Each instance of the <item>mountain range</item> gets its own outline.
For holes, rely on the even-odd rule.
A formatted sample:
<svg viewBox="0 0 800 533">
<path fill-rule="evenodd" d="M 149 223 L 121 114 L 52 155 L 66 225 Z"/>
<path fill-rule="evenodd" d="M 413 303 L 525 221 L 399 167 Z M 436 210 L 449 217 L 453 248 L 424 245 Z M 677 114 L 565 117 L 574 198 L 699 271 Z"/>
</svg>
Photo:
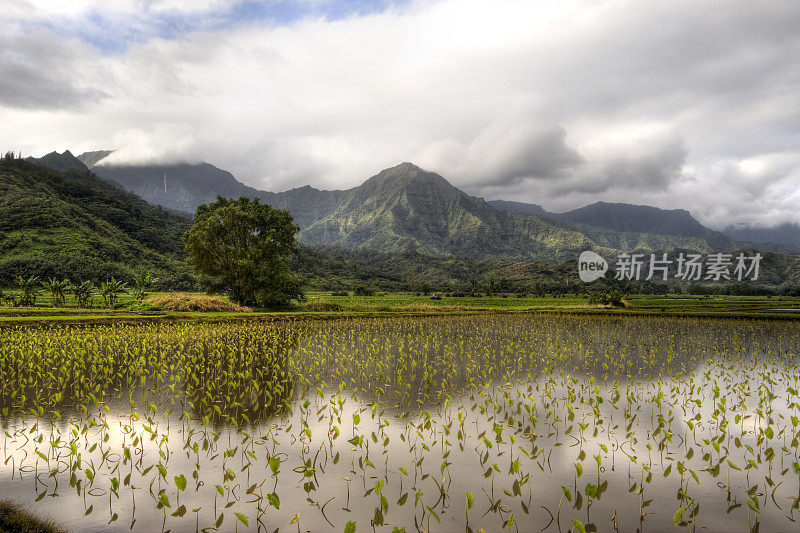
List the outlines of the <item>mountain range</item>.
<svg viewBox="0 0 800 533">
<path fill-rule="evenodd" d="M 453 256 L 480 259 L 537 260 L 566 260 L 585 249 L 609 254 L 621 251 L 652 251 L 691 250 L 705 253 L 750 247 L 766 251 L 794 254 L 800 253 L 797 245 L 788 237 L 792 231 L 783 231 L 776 240 L 769 232 L 747 234 L 740 230 L 739 238 L 705 227 L 684 209 L 666 210 L 653 207 L 600 202 L 563 213 L 552 213 L 535 204 L 497 200 L 487 201 L 464 193 L 439 175 L 406 162 L 385 170 L 352 189 L 327 191 L 305 186 L 278 193 L 258 190 L 241 183 L 230 173 L 207 163 L 139 166 L 107 164 L 103 161 L 110 151 L 94 151 L 74 157 L 70 154 L 58 165 L 72 167 L 76 159 L 97 175 L 115 182 L 149 202 L 174 210 L 190 213 L 200 204 L 211 202 L 219 195 L 229 197 L 256 197 L 274 207 L 290 210 L 301 230 L 300 241 L 310 245 L 336 246 L 353 249 L 364 248 L 391 253 L 411 251 L 434 256 Z M 59 154 L 49 154 L 40 160 L 42 164 L 54 164 Z"/>
<path fill-rule="evenodd" d="M 151 205 L 112 182 L 98 177 L 84 168 L 76 167 L 71 153 L 25 161 L 10 157 L 0 158 L 0 289 L 11 286 L 15 276 L 39 276 L 41 280 L 69 278 L 75 282 L 90 280 L 99 283 L 113 277 L 129 283 L 136 272 L 151 271 L 157 279 L 157 288 L 163 290 L 197 289 L 195 278 L 186 263 L 181 235 L 191 227 L 191 216 Z M 380 290 L 422 290 L 426 287 L 460 289 L 476 279 L 485 282 L 502 278 L 518 287 L 539 284 L 564 286 L 567 281 L 576 282 L 577 275 L 571 263 L 516 263 L 508 261 L 476 261 L 466 258 L 434 257 L 411 252 L 393 254 L 365 249 L 351 250 L 338 247 L 311 247 L 301 244 L 291 261 L 291 269 L 298 274 L 306 288 L 320 290 L 352 290 L 360 285 Z M 67 169 L 56 170 L 45 165 Z"/>
<path fill-rule="evenodd" d="M 101 164 L 110 151 L 87 152 L 76 157 L 68 151 L 61 154 L 54 152 L 30 161 L 61 171 L 89 172 L 110 180 L 150 202 L 175 211 L 190 213 L 200 204 L 213 201 L 218 195 L 229 197 L 257 197 L 276 208 L 289 209 L 301 229 L 300 242 L 315 246 L 333 246 L 355 249 L 365 248 L 383 252 L 415 252 L 426 255 L 509 260 L 565 260 L 573 258 L 585 248 L 609 255 L 621 251 L 657 251 L 690 250 L 706 253 L 750 247 L 766 251 L 798 254 L 796 245 L 760 242 L 771 235 L 763 233 L 755 235 L 762 239 L 740 240 L 705 227 L 684 210 L 665 210 L 653 207 L 600 202 L 563 213 L 548 212 L 539 205 L 498 200 L 488 201 L 465 194 L 437 174 L 425 171 L 409 162 L 387 169 L 352 189 L 325 191 L 306 186 L 278 193 L 257 190 L 240 183 L 232 174 L 207 163 L 139 166 Z"/>
<path fill-rule="evenodd" d="M 228 174 L 229 197 L 251 194 L 276 207 L 289 209 L 302 228 L 300 252 L 292 259 L 292 266 L 307 286 L 323 290 L 340 290 L 366 283 L 384 290 L 411 290 L 424 286 L 460 288 L 475 280 L 507 279 L 521 287 L 537 283 L 561 285 L 578 282 L 574 262 L 579 250 L 592 249 L 607 257 L 622 251 L 663 251 L 766 250 L 775 245 L 752 246 L 704 227 L 683 210 L 661 210 L 654 207 L 599 203 L 566 213 L 550 213 L 535 204 L 488 201 L 465 194 L 437 174 L 427 172 L 407 162 L 373 176 L 357 187 L 342 191 L 321 191 L 307 186 L 276 194 L 245 187 Z M 189 212 L 153 206 L 114 182 L 96 175 L 83 161 L 102 160 L 103 152 L 76 157 L 67 152 L 24 161 L 7 157 L 0 160 L 0 285 L 9 284 L 15 274 L 64 277 L 101 281 L 113 275 L 129 281 L 133 273 L 147 268 L 159 276 L 162 288 L 194 287 L 194 279 L 185 263 L 181 235 L 192 225 Z M 216 188 L 213 176 L 224 172 L 208 164 L 166 166 L 168 195 L 178 176 L 184 175 L 186 198 L 197 198 L 201 192 L 213 201 Z M 775 285 L 800 284 L 800 258 L 793 247 L 785 247 L 791 254 L 765 252 L 760 283 Z M 207 169 L 206 190 L 192 186 L 192 167 Z M 162 192 L 165 167 L 148 167 L 154 178 L 160 173 Z M 130 167 L 117 176 L 136 175 Z"/>
</svg>

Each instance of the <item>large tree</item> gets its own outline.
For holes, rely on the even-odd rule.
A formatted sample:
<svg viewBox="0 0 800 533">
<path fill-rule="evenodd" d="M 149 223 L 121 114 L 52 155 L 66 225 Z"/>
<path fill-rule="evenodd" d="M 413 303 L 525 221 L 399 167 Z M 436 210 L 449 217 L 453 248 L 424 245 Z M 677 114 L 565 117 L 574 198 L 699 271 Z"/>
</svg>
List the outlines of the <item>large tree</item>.
<svg viewBox="0 0 800 533">
<path fill-rule="evenodd" d="M 270 307 L 286 305 L 292 299 L 301 299 L 303 296 L 298 279 L 288 269 L 288 259 L 297 249 L 296 234 L 299 230 L 288 211 L 274 209 L 256 199 L 241 198 L 237 200 L 218 197 L 215 203 L 199 205 L 195 213 L 193 226 L 183 237 L 188 256 L 187 261 L 196 271 L 202 288 L 214 292 L 226 292 L 237 304 Z"/>
</svg>

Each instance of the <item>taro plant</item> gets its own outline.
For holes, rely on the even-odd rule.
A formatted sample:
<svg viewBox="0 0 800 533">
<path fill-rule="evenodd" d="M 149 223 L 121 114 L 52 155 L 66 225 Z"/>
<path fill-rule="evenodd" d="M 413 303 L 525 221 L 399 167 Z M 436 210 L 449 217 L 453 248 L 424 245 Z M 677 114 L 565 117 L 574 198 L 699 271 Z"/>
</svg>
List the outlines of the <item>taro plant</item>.
<svg viewBox="0 0 800 533">
<path fill-rule="evenodd" d="M 52 276 L 49 280 L 42 282 L 42 285 L 50 291 L 52 298 L 53 307 L 63 307 L 66 300 L 66 294 L 70 289 L 71 285 L 69 279 L 58 280 Z"/>
<path fill-rule="evenodd" d="M 111 279 L 101 283 L 99 292 L 103 298 L 105 306 L 112 309 L 116 304 L 120 294 L 128 293 L 128 287 L 127 283 L 119 281 L 112 277 Z"/>
<path fill-rule="evenodd" d="M 355 517 L 374 508 L 373 528 L 390 521 L 394 531 L 513 531 L 538 529 L 546 531 L 633 531 L 663 531 L 713 526 L 715 530 L 757 529 L 762 521 L 777 531 L 795 531 L 800 499 L 797 442 L 800 438 L 800 406 L 796 324 L 677 321 L 631 317 L 622 322 L 571 317 L 501 316 L 366 318 L 324 321 L 112 324 L 86 327 L 7 328 L 0 337 L 0 437 L 6 474 L 25 473 L 20 486 L 40 489 L 39 500 L 56 493 L 68 505 L 83 506 L 85 529 L 102 529 L 120 518 L 114 507 L 130 509 L 130 531 L 152 531 L 152 522 L 136 518 L 157 511 L 162 530 L 234 530 L 270 520 L 290 531 L 305 507 L 303 530 L 356 531 L 356 521 L 330 509 L 339 508 Z M 305 499 L 294 498 L 302 479 Z M 99 511 L 105 493 L 108 513 Z M 707 501 L 714 509 L 700 514 Z M 614 497 L 601 498 L 611 486 Z M 722 484 L 721 467 L 730 475 Z"/>
<path fill-rule="evenodd" d="M 19 299 L 19 305 L 26 306 L 36 306 L 36 300 L 41 293 L 41 289 L 39 285 L 39 276 L 29 276 L 28 278 L 24 278 L 21 276 L 16 276 L 15 282 L 22 292 Z"/>
<path fill-rule="evenodd" d="M 96 291 L 94 284 L 90 281 L 85 281 L 73 287 L 73 293 L 77 301 L 78 307 L 83 308 L 87 308 L 91 306 L 93 297 Z"/>
</svg>

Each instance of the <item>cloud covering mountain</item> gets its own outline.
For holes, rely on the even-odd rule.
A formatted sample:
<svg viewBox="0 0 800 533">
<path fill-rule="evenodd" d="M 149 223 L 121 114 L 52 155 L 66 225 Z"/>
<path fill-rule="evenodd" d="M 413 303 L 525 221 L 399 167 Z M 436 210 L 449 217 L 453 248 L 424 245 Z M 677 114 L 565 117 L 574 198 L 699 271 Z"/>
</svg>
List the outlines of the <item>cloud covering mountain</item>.
<svg viewBox="0 0 800 533">
<path fill-rule="evenodd" d="M 599 200 L 689 209 L 703 224 L 718 229 L 734 224 L 771 225 L 800 222 L 800 66 L 800 11 L 794 2 L 662 1 L 579 1 L 544 3 L 515 0 L 448 0 L 389 3 L 296 0 L 283 2 L 81 1 L 10 0 L 4 4 L 4 24 L 0 32 L 0 145 L 32 156 L 69 148 L 76 154 L 99 146 L 116 148 L 108 162 L 144 164 L 210 161 L 256 189 L 281 190 L 308 183 L 319 188 L 346 189 L 397 161 L 410 160 L 443 174 L 469 194 L 537 203 L 552 211 L 567 210 Z"/>
</svg>

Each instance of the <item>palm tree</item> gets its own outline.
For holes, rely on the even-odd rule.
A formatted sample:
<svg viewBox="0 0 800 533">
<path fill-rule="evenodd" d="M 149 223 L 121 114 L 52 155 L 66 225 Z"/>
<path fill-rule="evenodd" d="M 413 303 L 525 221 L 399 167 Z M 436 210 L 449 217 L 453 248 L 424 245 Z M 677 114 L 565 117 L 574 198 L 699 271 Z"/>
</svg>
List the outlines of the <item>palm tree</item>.
<svg viewBox="0 0 800 533">
<path fill-rule="evenodd" d="M 37 298 L 41 292 L 41 289 L 39 285 L 39 276 L 29 276 L 27 279 L 20 276 L 15 277 L 15 283 L 19 286 L 22 292 L 19 302 L 19 305 L 26 306 L 35 306 Z"/>
<path fill-rule="evenodd" d="M 119 281 L 112 277 L 111 279 L 102 283 L 99 291 L 103 299 L 106 306 L 107 307 L 111 308 L 115 306 L 120 294 L 129 292 L 127 283 Z"/>
<path fill-rule="evenodd" d="M 90 281 L 85 281 L 73 287 L 73 292 L 76 298 L 79 307 L 84 308 L 90 307 L 91 305 L 92 298 L 96 290 L 94 284 Z"/>
<path fill-rule="evenodd" d="M 66 297 L 66 293 L 70 288 L 70 281 L 66 278 L 60 281 L 53 277 L 50 278 L 50 279 L 42 283 L 43 286 L 50 290 L 52 296 L 53 306 L 58 307 L 64 306 Z"/>
<path fill-rule="evenodd" d="M 157 278 L 153 278 L 151 272 L 147 271 L 141 271 L 134 278 L 134 287 L 132 292 L 137 301 L 141 303 L 144 299 L 147 292 L 158 279 Z"/>
</svg>

